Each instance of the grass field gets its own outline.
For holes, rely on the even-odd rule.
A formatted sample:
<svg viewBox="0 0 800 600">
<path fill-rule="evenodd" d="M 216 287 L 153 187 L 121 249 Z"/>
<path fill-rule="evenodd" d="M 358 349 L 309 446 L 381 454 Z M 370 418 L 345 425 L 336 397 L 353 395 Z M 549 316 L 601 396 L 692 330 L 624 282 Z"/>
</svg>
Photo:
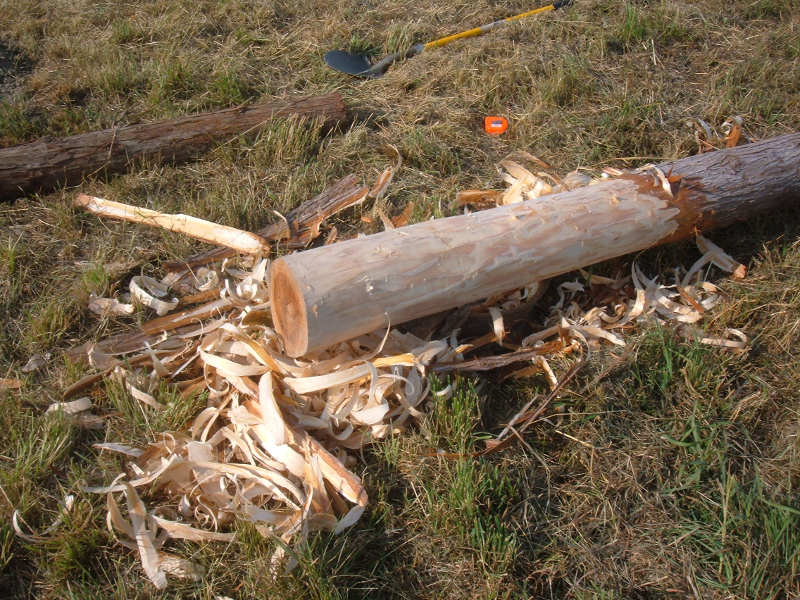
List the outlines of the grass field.
<svg viewBox="0 0 800 600">
<path fill-rule="evenodd" d="M 0 597 L 19 598 L 577 598 L 799 598 L 800 589 L 800 211 L 786 209 L 710 235 L 752 271 L 742 283 L 719 279 L 727 298 L 707 327 L 740 327 L 752 336 L 749 352 L 737 355 L 684 341 L 668 327 L 640 329 L 624 349 L 597 353 L 563 394 L 552 415 L 529 430 L 521 444 L 486 458 L 453 460 L 426 457 L 433 448 L 467 454 L 548 384 L 539 377 L 502 384 L 490 379 L 459 378 L 453 399 L 428 403 L 425 423 L 364 450 L 358 468 L 371 499 L 363 519 L 341 536 L 317 535 L 300 551 L 298 569 L 272 580 L 267 558 L 271 544 L 243 523 L 231 544 L 171 543 L 170 550 L 200 563 L 206 572 L 200 582 L 173 581 L 165 592 L 156 592 L 139 568 L 136 554 L 119 546 L 106 529 L 104 498 L 78 492 L 75 509 L 45 544 L 31 545 L 14 536 L 10 520 L 15 507 L 32 527 L 43 529 L 58 513 L 58 501 L 88 479 L 111 479 L 123 463 L 91 449 L 98 440 L 144 443 L 159 431 L 183 426 L 199 406 L 177 406 L 159 415 L 134 412 L 132 400 L 111 385 L 94 400 L 114 416 L 102 431 L 82 430 L 43 409 L 85 372 L 60 357 L 72 345 L 131 327 L 131 320 L 100 319 L 85 310 L 89 293 L 112 294 L 134 273 L 157 273 L 159 262 L 186 256 L 202 246 L 175 235 L 96 219 L 70 207 L 76 191 L 171 212 L 182 212 L 248 229 L 256 229 L 350 171 L 371 182 L 392 157 L 386 145 L 396 145 L 404 161 L 382 205 L 394 215 L 414 200 L 414 221 L 453 214 L 456 190 L 502 186 L 493 165 L 511 151 L 523 149 L 550 163 L 560 176 L 578 167 L 627 167 L 694 154 L 698 146 L 688 120 L 698 117 L 718 128 L 728 116 L 742 115 L 747 135 L 759 139 L 800 129 L 800 6 L 792 0 L 618 1 L 576 0 L 572 7 L 413 58 L 377 80 L 357 81 L 326 68 L 321 54 L 335 48 L 385 53 L 532 8 L 520 0 L 362 1 L 172 0 L 2 0 L 0 9 L 0 146 L 296 95 L 340 91 L 354 118 L 338 131 L 326 132 L 312 123 L 277 121 L 253 138 L 235 140 L 184 166 L 140 162 L 128 173 L 0 206 L 0 377 L 22 377 L 22 390 L 0 390 Z M 695 261 L 696 251 L 687 243 L 648 251 L 638 260 L 652 274 Z M 380 229 L 360 219 L 373 208 L 366 205 L 334 221 L 343 235 Z M 504 114 L 512 124 L 505 136 L 488 138 L 481 129 L 486 114 Z M 48 366 L 28 376 L 19 370 L 32 354 L 52 352 Z"/>
</svg>

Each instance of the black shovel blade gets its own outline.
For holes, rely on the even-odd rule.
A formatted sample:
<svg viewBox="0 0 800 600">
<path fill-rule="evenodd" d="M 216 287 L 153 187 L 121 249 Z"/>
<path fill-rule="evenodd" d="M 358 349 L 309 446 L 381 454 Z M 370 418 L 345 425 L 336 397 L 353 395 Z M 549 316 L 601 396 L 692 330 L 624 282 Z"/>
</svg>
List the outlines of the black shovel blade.
<svg viewBox="0 0 800 600">
<path fill-rule="evenodd" d="M 366 56 L 358 54 L 352 54 L 347 52 L 335 50 L 325 53 L 324 60 L 330 67 L 338 71 L 352 75 L 359 75 L 370 69 L 371 65 Z"/>
</svg>

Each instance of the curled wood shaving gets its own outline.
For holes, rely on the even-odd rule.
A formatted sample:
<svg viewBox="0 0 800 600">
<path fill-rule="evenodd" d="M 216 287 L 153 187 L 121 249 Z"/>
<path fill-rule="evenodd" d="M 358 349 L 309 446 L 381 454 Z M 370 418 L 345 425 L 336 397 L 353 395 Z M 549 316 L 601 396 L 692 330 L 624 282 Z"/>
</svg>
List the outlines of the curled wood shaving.
<svg viewBox="0 0 800 600">
<path fill-rule="evenodd" d="M 91 399 L 88 397 L 83 397 L 76 400 L 68 402 L 56 402 L 51 404 L 46 410 L 46 414 L 60 411 L 68 415 L 73 415 L 91 409 L 92 405 Z"/>
<path fill-rule="evenodd" d="M 69 421 L 87 429 L 102 429 L 105 425 L 105 419 L 98 415 L 88 412 L 92 407 L 91 399 L 87 397 L 83 397 L 73 401 L 52 403 L 45 412 L 45 414 L 60 413 L 64 414 Z"/>
<path fill-rule="evenodd" d="M 727 148 L 736 147 L 742 138 L 742 131 L 743 119 L 739 116 L 734 116 L 725 121 L 722 126 L 722 131 L 725 136 L 725 144 Z"/>
<path fill-rule="evenodd" d="M 698 247 L 705 256 L 708 256 L 711 262 L 721 269 L 732 274 L 735 279 L 743 279 L 746 275 L 747 268 L 736 261 L 726 253 L 718 246 L 700 234 L 696 234 L 696 242 Z"/>
<path fill-rule="evenodd" d="M 551 193 L 559 188 L 559 186 L 554 187 L 544 180 L 544 174 L 535 175 L 514 161 L 506 159 L 501 161 L 500 165 L 506 172 L 502 174 L 504 181 L 511 184 L 501 200 L 502 204 L 509 204 L 518 202 L 527 199 L 534 199 Z"/>
<path fill-rule="evenodd" d="M 499 163 L 498 170 L 503 181 L 510 186 L 503 192 L 481 191 L 467 191 L 459 193 L 456 200 L 458 205 L 471 204 L 484 208 L 481 204 L 488 199 L 494 199 L 496 205 L 503 205 L 512 204 L 526 200 L 533 200 L 545 195 L 573 189 L 590 184 L 600 179 L 593 180 L 591 176 L 584 172 L 577 170 L 572 171 L 562 180 L 549 172 L 538 171 L 535 174 L 517 162 L 506 158 Z M 544 162 L 529 154 L 518 152 L 514 154 L 534 164 L 550 169 Z"/>
<path fill-rule="evenodd" d="M 369 191 L 368 197 L 377 201 L 381 200 L 392 181 L 394 174 L 394 167 L 389 166 L 381 173 Z"/>
<path fill-rule="evenodd" d="M 456 206 L 463 206 L 470 205 L 480 210 L 498 206 L 500 201 L 503 196 L 503 192 L 498 190 L 464 190 L 457 193 L 455 202 Z"/>
<path fill-rule="evenodd" d="M 502 343 L 505 336 L 505 331 L 502 313 L 499 307 L 493 306 L 489 308 L 489 312 L 491 319 L 493 331 L 498 343 Z"/>
<path fill-rule="evenodd" d="M 144 451 L 124 444 L 109 442 L 103 443 L 96 443 L 92 446 L 101 450 L 107 450 L 119 453 L 136 458 L 140 456 Z"/>
<path fill-rule="evenodd" d="M 327 236 L 325 240 L 324 245 L 329 245 L 333 243 L 337 240 L 338 230 L 336 226 L 331 227 Z"/>
<path fill-rule="evenodd" d="M 60 526 L 67 514 L 72 510 L 76 496 L 70 494 L 65 496 L 58 515 L 54 521 L 41 533 L 37 533 L 31 528 L 27 526 L 22 518 L 19 510 L 15 509 L 12 514 L 12 526 L 17 536 L 29 543 L 34 544 L 40 544 L 45 543 L 49 540 L 49 536 Z M 23 523 L 29 532 L 24 531 L 19 523 Z"/>
<path fill-rule="evenodd" d="M 746 269 L 713 243 L 698 234 L 697 239 L 698 248 L 704 255 L 684 273 L 681 268 L 674 269 L 674 284 L 667 285 L 646 277 L 635 261 L 631 266 L 631 277 L 618 280 L 584 273 L 589 285 L 603 285 L 618 291 L 617 299 L 611 306 L 596 306 L 584 311 L 572 298 L 583 290 L 583 285 L 577 281 L 563 282 L 557 289 L 559 300 L 551 310 L 551 319 L 564 319 L 567 327 L 576 335 L 582 335 L 590 345 L 604 341 L 620 346 L 625 346 L 625 339 L 620 333 L 637 321 L 653 319 L 664 322 L 673 322 L 681 324 L 695 324 L 706 318 L 708 313 L 721 299 L 720 290 L 713 284 L 701 278 L 701 268 L 711 262 L 736 276 L 744 277 Z M 725 330 L 725 337 L 708 337 L 684 326 L 679 330 L 705 344 L 737 350 L 745 349 L 748 337 L 737 329 Z M 537 348 L 558 333 L 559 325 L 553 325 L 522 340 L 522 348 Z M 634 285 L 634 295 L 630 298 L 621 293 L 627 280 Z M 517 373 L 522 376 L 533 372 L 530 368 Z"/>
<path fill-rule="evenodd" d="M 673 193 L 672 188 L 670 182 L 665 174 L 657 167 L 651 165 L 649 169 L 658 181 L 661 187 L 665 192 L 668 196 L 673 197 Z"/>
<path fill-rule="evenodd" d="M 699 331 L 685 328 L 684 333 L 685 336 L 696 340 L 703 344 L 735 350 L 742 350 L 746 349 L 749 339 L 745 333 L 737 329 L 727 327 L 724 331 L 724 337 L 708 337 Z"/>
<path fill-rule="evenodd" d="M 385 213 L 380 207 L 376 208 L 376 212 L 380 219 L 386 231 L 392 230 L 396 228 L 392 221 Z"/>
<path fill-rule="evenodd" d="M 426 377 L 429 365 L 449 348 L 444 341 L 425 342 L 412 335 L 390 331 L 336 346 L 308 360 L 293 360 L 283 355 L 281 342 L 270 325 L 265 282 L 265 264 L 256 261 L 248 271 L 232 264 L 220 269 L 232 283 L 222 287 L 233 301 L 225 307 L 223 322 L 215 327 L 194 326 L 190 333 L 177 328 L 160 340 L 145 340 L 126 360 L 127 367 L 117 366 L 105 376 L 117 376 L 132 396 L 157 411 L 163 407 L 154 392 L 156 380 L 163 377 L 187 382 L 186 390 L 207 391 L 208 403 L 183 432 L 168 432 L 143 449 L 116 442 L 97 445 L 97 450 L 118 452 L 131 459 L 125 474 L 111 485 L 86 487 L 87 491 L 108 494 L 108 523 L 129 547 L 135 547 L 147 576 L 158 588 L 164 585 L 170 572 L 159 544 L 170 538 L 229 542 L 234 535 L 225 531 L 236 518 L 250 520 L 264 536 L 278 538 L 285 544 L 299 542 L 311 531 L 322 529 L 338 533 L 356 522 L 367 506 L 367 496 L 360 480 L 348 467 L 352 460 L 348 453 L 388 434 L 421 415 L 419 405 L 430 392 Z M 158 511 L 168 510 L 182 517 L 179 521 L 148 509 L 136 490 L 159 495 Z M 280 545 L 272 557 L 276 568 L 293 563 Z M 114 494 L 126 494 L 129 519 L 123 518 Z M 180 336 L 186 341 L 174 351 L 163 349 Z"/>
<path fill-rule="evenodd" d="M 743 128 L 743 120 L 741 116 L 732 116 L 725 121 L 720 128 L 721 133 L 717 133 L 710 124 L 700 118 L 692 118 L 687 121 L 687 126 L 694 129 L 695 140 L 698 145 L 698 153 L 701 153 L 718 149 L 724 147 L 729 148 L 737 146 L 744 139 L 749 141 L 753 138 L 748 138 L 744 135 Z"/>
<path fill-rule="evenodd" d="M 414 202 L 410 201 L 403 210 L 401 214 L 391 218 L 392 224 L 396 227 L 402 227 L 408 224 L 408 223 L 411 218 L 414 208 Z"/>
<path fill-rule="evenodd" d="M 395 164 L 386 167 L 369 190 L 367 197 L 374 199 L 377 207 L 380 201 L 383 197 L 392 181 L 394 176 L 399 170 L 402 164 L 402 157 L 398 149 L 394 146 L 390 144 L 386 147 L 395 155 L 396 159 Z"/>
</svg>

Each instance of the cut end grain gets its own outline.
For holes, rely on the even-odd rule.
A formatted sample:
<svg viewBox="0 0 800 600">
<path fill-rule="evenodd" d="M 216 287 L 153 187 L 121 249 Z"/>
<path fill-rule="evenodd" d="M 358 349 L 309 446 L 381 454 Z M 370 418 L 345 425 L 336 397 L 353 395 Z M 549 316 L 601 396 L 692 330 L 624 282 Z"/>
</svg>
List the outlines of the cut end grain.
<svg viewBox="0 0 800 600">
<path fill-rule="evenodd" d="M 272 295 L 271 311 L 276 330 L 283 340 L 287 354 L 292 357 L 298 357 L 304 355 L 308 349 L 308 322 L 305 303 L 300 289 L 289 268 L 284 260 L 280 259 L 272 263 L 270 274 Z"/>
</svg>

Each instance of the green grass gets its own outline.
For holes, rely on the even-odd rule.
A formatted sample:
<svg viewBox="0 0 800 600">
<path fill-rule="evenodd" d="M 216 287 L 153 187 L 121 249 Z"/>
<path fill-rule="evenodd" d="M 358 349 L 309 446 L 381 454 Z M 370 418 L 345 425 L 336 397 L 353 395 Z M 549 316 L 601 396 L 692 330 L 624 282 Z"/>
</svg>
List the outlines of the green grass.
<svg viewBox="0 0 800 600">
<path fill-rule="evenodd" d="M 528 8 L 488 2 L 328 2 L 309 7 L 294 3 L 195 0 L 105 3 L 82 0 L 8 0 L 0 5 L 1 41 L 25 67 L 10 87 L 0 72 L 0 146 L 286 97 L 340 91 L 353 119 L 331 132 L 310 121 L 284 119 L 223 144 L 186 166 L 139 160 L 118 177 L 89 176 L 80 186 L 0 206 L 0 377 L 22 377 L 21 391 L 0 390 L 0 595 L 22 598 L 383 598 L 791 598 L 800 594 L 800 443 L 797 436 L 800 389 L 800 213 L 786 211 L 714 234 L 714 240 L 752 268 L 742 282 L 721 281 L 726 300 L 706 324 L 712 335 L 731 325 L 751 335 L 750 351 L 738 356 L 684 339 L 671 326 L 645 327 L 631 334 L 629 347 L 599 351 L 558 399 L 551 414 L 528 430 L 518 444 L 494 455 L 471 457 L 522 405 L 548 388 L 542 377 L 503 383 L 490 377 L 432 381 L 435 389 L 456 385 L 453 397 L 428 401 L 423 421 L 366 449 L 356 458 L 371 501 L 362 521 L 340 536 L 316 534 L 297 549 L 298 569 L 273 579 L 267 566 L 274 544 L 240 522 L 233 544 L 170 543 L 167 550 L 199 562 L 206 573 L 200 582 L 174 581 L 166 592 L 156 593 L 138 568 L 135 553 L 119 546 L 106 530 L 104 499 L 77 491 L 77 507 L 45 544 L 31 545 L 15 537 L 9 521 L 16 507 L 31 526 L 41 531 L 56 517 L 60 500 L 86 482 L 107 482 L 124 467 L 122 459 L 91 448 L 99 440 L 145 444 L 163 430 L 181 428 L 204 403 L 203 396 L 183 403 L 168 385 L 154 392 L 169 407 L 161 413 L 143 407 L 113 382 L 96 389 L 91 398 L 109 421 L 105 430 L 86 431 L 44 408 L 87 371 L 62 359 L 64 348 L 131 328 L 134 319 L 101 319 L 85 310 L 89 295 L 124 289 L 133 273 L 157 274 L 159 261 L 184 257 L 203 245 L 164 232 L 97 219 L 69 206 L 76 191 L 255 230 L 352 171 L 370 184 L 399 150 L 404 160 L 381 207 L 392 216 L 414 201 L 413 222 L 454 214 L 456 190 L 501 187 L 494 164 L 519 148 L 550 162 L 559 176 L 577 167 L 629 166 L 686 156 L 697 150 L 687 119 L 699 117 L 718 127 L 731 115 L 742 115 L 748 136 L 763 138 L 800 129 L 797 5 L 789 0 L 587 1 L 395 64 L 381 80 L 357 81 L 325 67 L 321 54 L 333 48 L 380 56 Z M 653 275 L 697 258 L 690 244 L 646 251 L 638 260 Z M 360 220 L 370 204 L 333 218 L 341 238 L 379 229 Z M 481 129 L 485 114 L 504 114 L 511 124 L 505 136 L 487 137 Z M 20 371 L 31 353 L 52 352 L 47 367 L 29 375 Z M 628 268 L 630 257 L 595 267 L 601 275 Z M 556 372 L 564 373 L 570 363 L 555 361 Z"/>
</svg>

